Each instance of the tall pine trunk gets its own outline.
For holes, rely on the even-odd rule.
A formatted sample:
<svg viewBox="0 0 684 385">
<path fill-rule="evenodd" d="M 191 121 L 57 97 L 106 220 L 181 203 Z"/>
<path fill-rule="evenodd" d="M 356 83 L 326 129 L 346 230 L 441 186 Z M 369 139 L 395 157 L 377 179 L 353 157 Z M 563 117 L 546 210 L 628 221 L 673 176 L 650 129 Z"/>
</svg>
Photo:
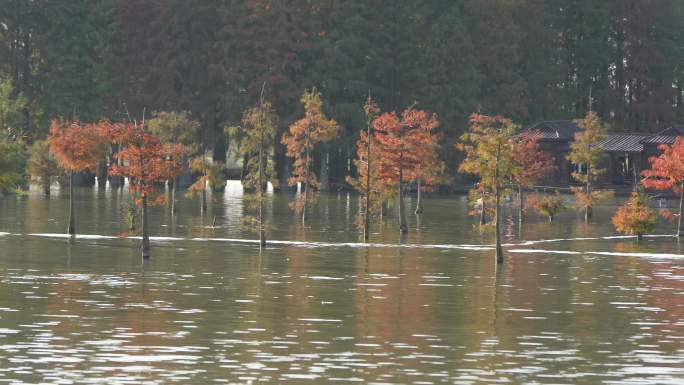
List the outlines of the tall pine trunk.
<svg viewBox="0 0 684 385">
<path fill-rule="evenodd" d="M 73 171 L 70 171 L 69 176 L 69 203 L 68 226 L 68 234 L 72 236 L 76 236 L 75 223 L 74 197 L 73 186 Z"/>
<path fill-rule="evenodd" d="M 147 202 L 147 198 L 146 194 L 142 194 L 142 258 L 146 259 L 150 258 L 150 245 L 148 227 L 148 217 Z"/>
</svg>

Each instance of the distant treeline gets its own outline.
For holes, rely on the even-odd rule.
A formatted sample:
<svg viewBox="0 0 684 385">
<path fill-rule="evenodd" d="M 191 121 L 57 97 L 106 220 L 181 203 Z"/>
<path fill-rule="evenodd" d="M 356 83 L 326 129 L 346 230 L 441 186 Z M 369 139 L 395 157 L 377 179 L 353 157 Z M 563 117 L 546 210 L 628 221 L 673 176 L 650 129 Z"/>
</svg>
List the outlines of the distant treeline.
<svg viewBox="0 0 684 385">
<path fill-rule="evenodd" d="M 616 130 L 653 132 L 684 119 L 684 0 L 333 0 L 68 0 L 0 0 L 0 78 L 13 84 L 10 99 L 24 98 L 22 114 L 5 117 L 0 99 L 0 123 L 4 127 L 21 127 L 30 138 L 45 137 L 51 117 L 95 121 L 103 117 L 115 121 L 131 116 L 137 119 L 154 111 L 188 111 L 201 125 L 202 143 L 217 161 L 225 161 L 228 142 L 224 127 L 240 124 L 243 110 L 257 104 L 263 90 L 278 116 L 278 138 L 303 111 L 299 99 L 305 89 L 315 87 L 323 96 L 327 114 L 343 127 L 340 137 L 324 147 L 331 166 L 330 179 L 342 183 L 353 167 L 356 140 L 366 123 L 362 106 L 370 93 L 383 111 L 401 111 L 411 106 L 437 113 L 440 123 L 442 154 L 448 169 L 454 171 L 460 156 L 451 146 L 466 129 L 468 116 L 473 112 L 504 115 L 523 125 L 537 120 L 581 118 L 586 113 L 590 94 L 594 111 Z M 275 157 L 279 175 L 285 176 L 284 147 L 278 142 Z"/>
</svg>

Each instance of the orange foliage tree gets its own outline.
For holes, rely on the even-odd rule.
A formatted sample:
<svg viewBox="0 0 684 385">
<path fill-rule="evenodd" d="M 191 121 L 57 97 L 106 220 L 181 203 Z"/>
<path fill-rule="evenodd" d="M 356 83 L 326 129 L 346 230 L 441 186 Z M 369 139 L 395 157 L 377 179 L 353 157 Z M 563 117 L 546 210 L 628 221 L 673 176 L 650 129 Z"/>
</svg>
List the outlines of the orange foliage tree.
<svg viewBox="0 0 684 385">
<path fill-rule="evenodd" d="M 423 148 L 427 151 L 420 157 L 421 161 L 416 167 L 412 175 L 412 179 L 416 184 L 417 198 L 414 213 L 419 214 L 423 213 L 422 198 L 422 192 L 429 192 L 433 190 L 433 187 L 437 182 L 444 169 L 444 163 L 439 159 L 437 151 L 427 146 Z"/>
<path fill-rule="evenodd" d="M 512 183 L 517 186 L 519 203 L 519 221 L 521 224 L 524 220 L 524 207 L 523 188 L 533 187 L 537 183 L 556 169 L 553 156 L 547 152 L 540 149 L 538 141 L 540 137 L 539 133 L 530 132 L 519 135 L 512 148 L 511 160 L 516 166 L 512 175 Z"/>
<path fill-rule="evenodd" d="M 219 189 L 225 187 L 226 183 L 225 174 L 225 164 L 221 162 L 214 162 L 205 158 L 202 154 L 190 159 L 188 166 L 192 172 L 199 174 L 197 179 L 187 190 L 186 196 L 190 198 L 200 195 L 201 199 L 200 206 L 200 213 L 203 216 L 207 209 L 206 187 L 208 183 L 212 189 Z"/>
<path fill-rule="evenodd" d="M 110 174 L 128 178 L 130 191 L 137 196 L 136 202 L 142 209 L 142 258 L 149 258 L 150 254 L 148 219 L 147 209 L 148 203 L 164 203 L 161 195 L 152 201 L 148 200 L 158 194 L 158 184 L 177 178 L 182 172 L 182 164 L 181 159 L 183 148 L 182 144 L 168 143 L 162 143 L 159 138 L 149 133 L 144 124 L 124 123 L 109 124 L 103 122 L 101 129 L 111 141 L 119 146 L 119 151 L 113 155 L 119 161 L 110 165 Z"/>
<path fill-rule="evenodd" d="M 306 219 L 306 206 L 317 198 L 315 192 L 318 188 L 318 181 L 311 169 L 315 145 L 333 140 L 339 135 L 340 128 L 335 120 L 329 119 L 324 115 L 321 93 L 314 89 L 305 91 L 301 99 L 306 115 L 289 126 L 289 131 L 283 135 L 282 142 L 286 147 L 286 155 L 294 160 L 294 166 L 288 184 L 292 186 L 299 184 L 305 189 L 291 205 L 296 211 L 301 212 L 303 223 Z"/>
<path fill-rule="evenodd" d="M 457 148 L 465 152 L 466 157 L 459 166 L 459 171 L 479 176 L 479 186 L 483 199 L 483 206 L 486 201 L 485 193 L 489 192 L 494 197 L 495 235 L 495 255 L 497 263 L 503 263 L 503 251 L 500 234 L 500 201 L 502 192 L 509 190 L 514 176 L 519 173 L 520 164 L 513 160 L 514 149 L 517 144 L 515 133 L 517 126 L 509 119 L 499 116 L 489 116 L 475 113 L 470 116 L 470 124 L 469 131 L 461 136 L 462 142 L 458 144 Z"/>
<path fill-rule="evenodd" d="M 559 191 L 556 189 L 555 194 L 551 195 L 540 196 L 536 194 L 531 195 L 527 197 L 527 206 L 532 207 L 542 214 L 547 216 L 549 222 L 553 221 L 554 217 L 566 208 L 564 200 Z"/>
<path fill-rule="evenodd" d="M 83 124 L 79 121 L 67 122 L 61 122 L 57 120 L 52 120 L 48 140 L 50 150 L 60 167 L 69 174 L 69 205 L 68 234 L 75 237 L 75 217 L 73 199 L 73 173 L 90 171 L 94 172 L 106 154 L 106 140 L 101 134 L 97 124 Z"/>
<path fill-rule="evenodd" d="M 658 156 L 654 156 L 649 159 L 650 165 L 650 169 L 642 171 L 642 175 L 646 178 L 641 183 L 647 188 L 651 188 L 661 190 L 672 190 L 680 195 L 677 232 L 678 236 L 684 236 L 684 229 L 682 225 L 683 220 L 682 211 L 684 207 L 684 141 L 678 137 L 672 145 L 663 144 L 658 148 L 663 152 Z"/>
<path fill-rule="evenodd" d="M 434 132 L 439 125 L 436 115 L 410 108 L 402 112 L 401 117 L 394 113 L 385 113 L 376 118 L 373 123 L 380 154 L 379 161 L 379 177 L 382 182 L 389 186 L 397 188 L 399 200 L 399 229 L 402 234 L 408 232 L 403 196 L 405 182 L 415 180 L 426 175 L 427 169 L 435 164 L 432 160 L 436 159 L 438 134 Z"/>
<path fill-rule="evenodd" d="M 584 187 L 573 187 L 572 190 L 575 195 L 577 201 L 576 206 L 579 210 L 583 210 L 585 215 L 585 222 L 592 218 L 593 206 L 600 201 L 607 198 L 611 195 L 609 192 L 593 191 L 593 184 L 601 174 L 605 173 L 605 168 L 600 168 L 600 162 L 603 150 L 598 144 L 605 139 L 606 127 L 601 121 L 596 113 L 590 110 L 583 119 L 576 120 L 577 125 L 585 131 L 576 133 L 574 142 L 570 146 L 570 152 L 566 158 L 575 165 L 582 165 L 584 172 L 573 172 L 572 177 L 579 182 L 584 184 Z"/>
<path fill-rule="evenodd" d="M 362 221 L 359 222 L 362 227 L 364 241 L 368 241 L 370 233 L 370 216 L 372 212 L 377 212 L 379 199 L 376 198 L 381 194 L 381 190 L 383 186 L 379 181 L 378 152 L 373 150 L 377 147 L 377 141 L 374 137 L 372 130 L 372 123 L 379 112 L 379 108 L 369 95 L 364 107 L 364 111 L 366 118 L 366 130 L 360 132 L 360 136 L 356 144 L 357 150 L 357 157 L 353 161 L 358 173 L 358 177 L 347 176 L 346 181 L 360 193 L 364 195 L 364 205 Z"/>
<path fill-rule="evenodd" d="M 633 192 L 630 199 L 615 213 L 611 220 L 618 232 L 637 236 L 637 239 L 642 239 L 643 234 L 653 231 L 656 225 L 656 215 L 649 207 L 650 198 L 646 193 Z"/>
</svg>

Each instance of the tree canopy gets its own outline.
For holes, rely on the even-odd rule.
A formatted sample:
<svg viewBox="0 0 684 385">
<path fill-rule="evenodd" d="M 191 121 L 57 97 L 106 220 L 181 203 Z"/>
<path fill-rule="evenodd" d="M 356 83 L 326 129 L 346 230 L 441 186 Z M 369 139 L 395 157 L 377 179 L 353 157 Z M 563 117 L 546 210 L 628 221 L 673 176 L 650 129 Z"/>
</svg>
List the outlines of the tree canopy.
<svg viewBox="0 0 684 385">
<path fill-rule="evenodd" d="M 452 172 L 461 155 L 449 150 L 465 130 L 470 112 L 504 115 L 523 125 L 544 119 L 571 119 L 587 113 L 587 97 L 591 94 L 596 115 L 617 130 L 655 132 L 684 118 L 684 2 L 677 0 L 648 1 L 540 0 L 400 0 L 396 1 L 364 0 L 330 1 L 231 0 L 216 2 L 106 0 L 55 2 L 48 1 L 6 0 L 0 14 L 0 123 L 44 137 L 53 117 L 84 121 L 120 121 L 128 113 L 141 118 L 143 111 L 185 111 L 200 123 L 199 143 L 203 143 L 217 161 L 225 161 L 228 140 L 223 127 L 240 125 L 243 110 L 258 103 L 262 83 L 278 118 L 277 138 L 303 113 L 298 99 L 303 91 L 315 86 L 325 97 L 325 113 L 344 127 L 334 146 L 325 149 L 331 159 L 330 179 L 342 180 L 347 174 L 355 174 L 354 147 L 365 120 L 361 105 L 370 91 L 382 111 L 400 111 L 415 102 L 417 108 L 434 112 L 440 117 L 442 158 Z M 275 143 L 274 160 L 279 176 L 289 167 L 283 145 Z"/>
</svg>

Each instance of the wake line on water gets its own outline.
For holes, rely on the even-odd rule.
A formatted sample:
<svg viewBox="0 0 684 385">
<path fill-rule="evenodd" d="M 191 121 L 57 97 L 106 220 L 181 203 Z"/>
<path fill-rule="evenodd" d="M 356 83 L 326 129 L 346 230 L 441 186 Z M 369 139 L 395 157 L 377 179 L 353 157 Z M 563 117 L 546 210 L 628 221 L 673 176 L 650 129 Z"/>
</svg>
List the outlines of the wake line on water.
<svg viewBox="0 0 684 385">
<path fill-rule="evenodd" d="M 590 237 L 568 238 L 534 240 L 517 243 L 507 243 L 503 245 L 511 253 L 534 253 L 572 255 L 593 255 L 633 257 L 667 259 L 683 259 L 684 255 L 667 253 L 656 253 L 585 251 L 557 250 L 518 248 L 513 247 L 527 246 L 544 243 L 568 241 L 625 239 L 633 239 L 637 236 L 606 236 L 604 237 Z M 312 242 L 300 241 L 272 240 L 267 243 L 274 245 L 281 245 L 310 248 L 330 247 L 375 248 L 438 249 L 449 249 L 479 251 L 493 250 L 495 245 L 451 244 L 395 244 L 351 242 Z M 154 242 L 188 241 L 207 242 L 217 242 L 251 244 L 259 244 L 259 239 L 226 238 L 180 237 L 153 236 L 149 239 Z M 75 239 L 91 240 L 104 239 L 127 239 L 140 240 L 142 237 L 131 237 L 85 234 L 78 234 Z M 47 233 L 14 234 L 6 232 L 0 232 L 0 236 L 23 235 L 51 238 L 69 238 L 69 234 Z M 669 237 L 674 238 L 673 235 L 657 234 L 659 235 L 645 235 L 644 237 L 656 238 Z"/>
<path fill-rule="evenodd" d="M 345 247 L 364 248 L 368 247 L 385 248 L 419 248 L 432 249 L 436 248 L 447 249 L 478 250 L 493 250 L 493 245 L 470 245 L 448 244 L 396 244 L 374 243 L 342 242 L 318 242 L 275 240 L 269 240 L 267 244 L 314 248 L 321 247 Z M 151 236 L 149 241 L 158 242 L 182 241 L 218 242 L 235 243 L 258 244 L 259 239 L 227 238 L 220 238 L 212 237 L 208 238 L 196 237 L 187 238 L 181 237 Z M 76 239 L 90 240 L 103 239 L 126 239 L 141 240 L 139 236 L 130 237 L 99 235 L 80 234 L 75 236 Z M 53 238 L 70 238 L 69 234 L 49 233 L 30 233 L 25 235 L 31 236 Z M 0 233 L 0 235 L 24 235 L 22 234 Z"/>
<path fill-rule="evenodd" d="M 621 252 L 581 251 L 583 252 L 575 251 L 535 249 L 510 249 L 507 251 L 514 253 L 535 253 L 554 254 L 577 255 L 593 255 L 612 256 L 635 257 L 647 258 L 666 259 L 680 259 L 684 258 L 684 255 L 667 253 L 655 253 Z"/>
</svg>

